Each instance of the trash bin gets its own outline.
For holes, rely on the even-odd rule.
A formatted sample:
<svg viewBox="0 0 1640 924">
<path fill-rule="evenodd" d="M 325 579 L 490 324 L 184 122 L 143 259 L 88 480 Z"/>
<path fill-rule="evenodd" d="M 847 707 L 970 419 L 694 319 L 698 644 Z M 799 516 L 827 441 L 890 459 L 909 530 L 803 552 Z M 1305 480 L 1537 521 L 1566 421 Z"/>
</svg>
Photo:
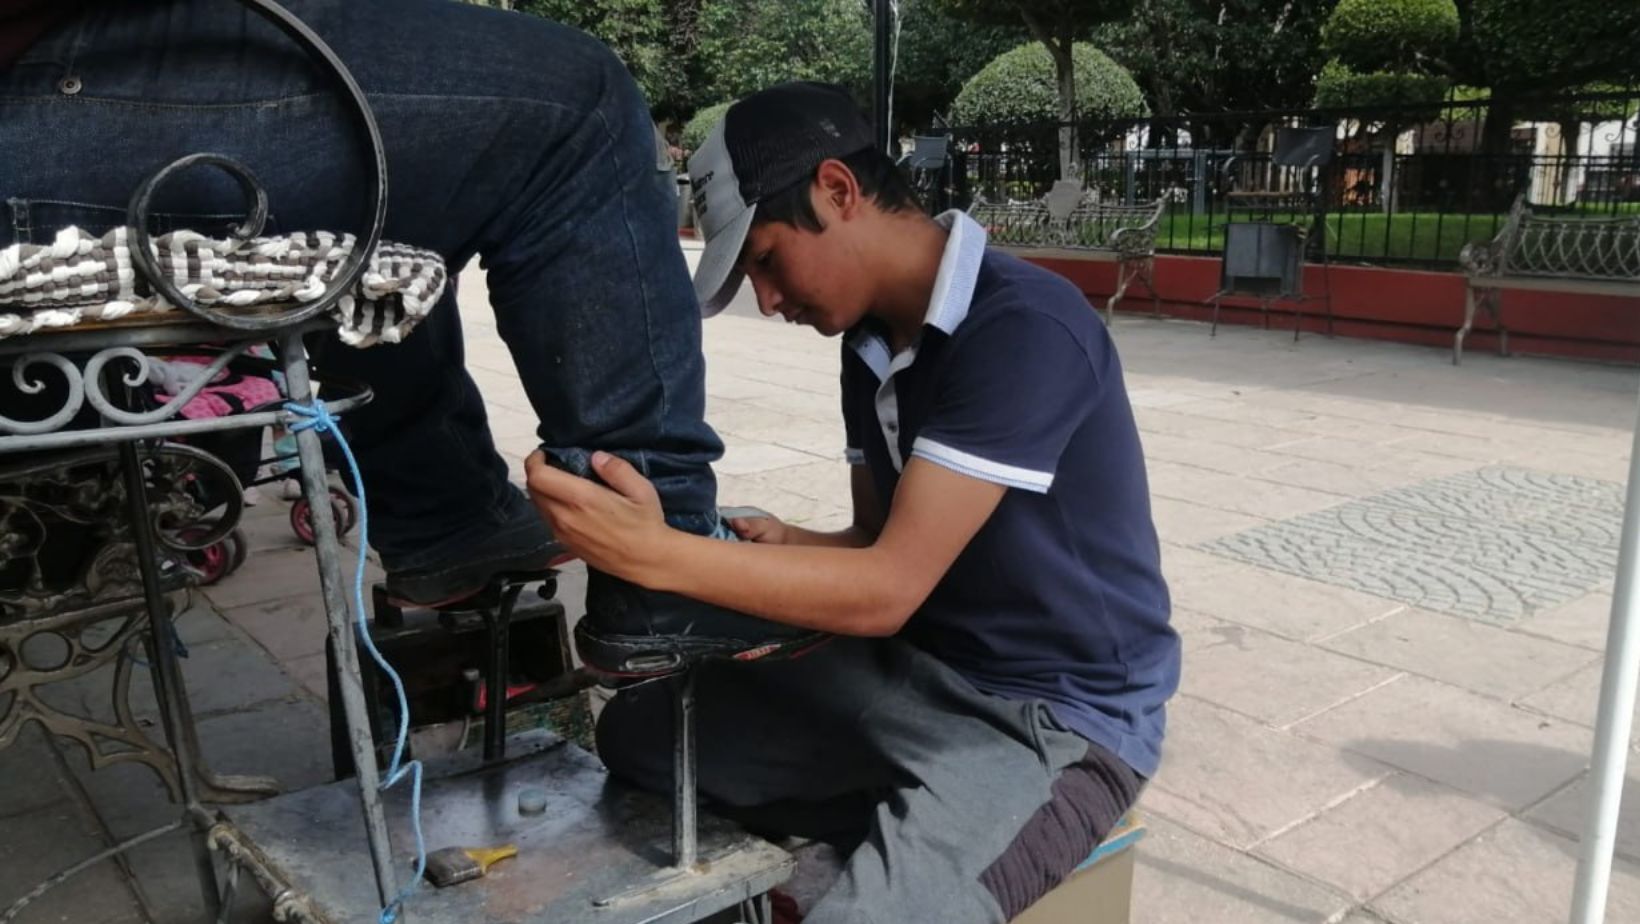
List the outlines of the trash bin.
<svg viewBox="0 0 1640 924">
<path fill-rule="evenodd" d="M 1304 243 L 1302 230 L 1295 225 L 1265 222 L 1232 222 L 1226 226 L 1225 248 L 1221 274 L 1220 293 L 1258 296 L 1262 298 L 1299 298 L 1303 294 L 1301 268 Z"/>
</svg>

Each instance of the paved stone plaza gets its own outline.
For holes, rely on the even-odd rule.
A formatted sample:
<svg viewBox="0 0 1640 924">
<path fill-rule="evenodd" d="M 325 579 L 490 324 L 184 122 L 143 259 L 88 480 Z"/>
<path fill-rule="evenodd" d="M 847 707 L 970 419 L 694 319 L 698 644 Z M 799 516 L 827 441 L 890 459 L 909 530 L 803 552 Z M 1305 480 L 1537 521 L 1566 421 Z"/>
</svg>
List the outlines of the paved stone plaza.
<svg viewBox="0 0 1640 924">
<path fill-rule="evenodd" d="M 1155 511 L 1185 650 L 1183 690 L 1173 706 L 1163 769 L 1141 801 L 1151 832 L 1142 844 L 1134 917 L 1141 924 L 1271 922 L 1491 924 L 1564 920 L 1569 907 L 1625 479 L 1640 378 L 1633 369 L 1472 353 L 1455 369 L 1443 350 L 1229 328 L 1210 340 L 1205 325 L 1120 316 L 1116 329 L 1148 456 Z M 185 666 L 208 753 L 224 772 L 267 772 L 298 788 L 327 778 L 322 622 L 312 561 L 283 524 L 284 503 L 269 498 L 250 512 L 253 558 L 230 580 L 201 594 L 181 623 L 192 650 Z M 744 300 L 707 326 L 709 415 L 729 446 L 719 470 L 723 503 L 755 505 L 819 529 L 847 523 L 848 485 L 838 413 L 836 341 L 758 317 Z M 89 774 L 73 749 L 50 748 L 30 730 L 0 761 L 0 907 L 47 873 L 165 819 L 170 811 L 148 773 L 128 766 Z M 469 357 L 504 452 L 518 460 L 534 445 L 534 422 L 485 305 L 481 276 L 471 270 L 461 279 Z M 20 921 L 87 924 L 144 919 L 120 869 L 109 863 L 29 909 Z M 132 856 L 157 921 L 178 921 L 198 901 L 182 839 L 170 836 Z M 1632 771 L 1607 920 L 1640 921 L 1640 772 Z M 574 612 L 581 591 L 573 573 L 563 583 Z"/>
</svg>

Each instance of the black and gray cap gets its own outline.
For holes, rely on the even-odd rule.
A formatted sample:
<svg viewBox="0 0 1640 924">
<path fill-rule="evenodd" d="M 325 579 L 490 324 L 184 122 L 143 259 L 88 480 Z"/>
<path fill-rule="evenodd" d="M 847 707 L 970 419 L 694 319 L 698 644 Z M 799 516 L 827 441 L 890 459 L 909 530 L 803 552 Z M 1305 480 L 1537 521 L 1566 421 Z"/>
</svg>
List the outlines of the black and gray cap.
<svg viewBox="0 0 1640 924">
<path fill-rule="evenodd" d="M 760 200 L 808 180 L 817 166 L 825 160 L 850 156 L 875 144 L 870 126 L 848 93 L 840 86 L 814 82 L 789 82 L 752 94 L 732 105 L 688 163 L 697 226 L 706 245 L 693 282 L 703 315 L 709 317 L 724 309 L 743 281 L 736 265 Z"/>
</svg>

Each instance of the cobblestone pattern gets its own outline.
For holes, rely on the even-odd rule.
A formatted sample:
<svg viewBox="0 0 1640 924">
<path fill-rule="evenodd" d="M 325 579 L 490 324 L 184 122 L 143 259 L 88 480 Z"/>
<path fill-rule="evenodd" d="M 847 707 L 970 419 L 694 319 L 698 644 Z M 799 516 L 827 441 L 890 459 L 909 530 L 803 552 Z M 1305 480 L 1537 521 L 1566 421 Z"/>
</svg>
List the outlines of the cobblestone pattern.
<svg viewBox="0 0 1640 924">
<path fill-rule="evenodd" d="M 1432 480 L 1207 542 L 1197 548 L 1256 565 L 1389 598 L 1430 610 L 1504 623 L 1581 595 L 1612 579 L 1615 571 L 1623 504 L 1621 485 L 1591 479 L 1505 467 L 1492 467 Z"/>
</svg>

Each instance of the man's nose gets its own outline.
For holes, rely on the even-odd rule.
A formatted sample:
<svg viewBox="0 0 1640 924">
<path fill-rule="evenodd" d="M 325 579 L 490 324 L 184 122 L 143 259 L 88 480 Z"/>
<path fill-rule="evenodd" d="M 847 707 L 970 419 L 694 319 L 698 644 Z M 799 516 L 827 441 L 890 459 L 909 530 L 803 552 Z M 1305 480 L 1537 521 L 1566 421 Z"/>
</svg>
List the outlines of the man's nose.
<svg viewBox="0 0 1640 924">
<path fill-rule="evenodd" d="M 777 288 L 765 280 L 753 279 L 752 284 L 757 299 L 759 311 L 765 316 L 772 317 L 776 315 L 780 306 L 784 300 Z"/>
</svg>

